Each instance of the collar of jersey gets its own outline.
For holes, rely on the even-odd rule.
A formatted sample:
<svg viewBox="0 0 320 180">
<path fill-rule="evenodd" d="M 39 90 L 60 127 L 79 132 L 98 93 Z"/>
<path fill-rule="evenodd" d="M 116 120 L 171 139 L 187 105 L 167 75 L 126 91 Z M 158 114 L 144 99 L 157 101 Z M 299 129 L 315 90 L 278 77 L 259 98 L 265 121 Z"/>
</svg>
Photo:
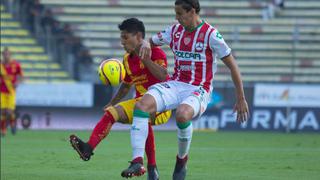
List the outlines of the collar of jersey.
<svg viewBox="0 0 320 180">
<path fill-rule="evenodd" d="M 192 32 L 199 28 L 200 27 L 204 24 L 204 20 L 202 20 L 202 21 L 199 25 L 194 28 L 190 30 L 187 30 L 187 28 L 183 27 L 189 32 Z"/>
</svg>

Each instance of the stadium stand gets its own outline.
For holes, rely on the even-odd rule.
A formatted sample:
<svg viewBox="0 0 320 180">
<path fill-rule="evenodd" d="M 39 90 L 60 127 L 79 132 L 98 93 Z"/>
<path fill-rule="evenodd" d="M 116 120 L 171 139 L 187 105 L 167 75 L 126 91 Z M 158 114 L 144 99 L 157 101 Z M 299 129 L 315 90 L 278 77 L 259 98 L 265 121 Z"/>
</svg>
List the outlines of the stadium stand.
<svg viewBox="0 0 320 180">
<path fill-rule="evenodd" d="M 231 46 L 239 64 L 245 82 L 304 82 L 311 83 L 320 82 L 320 62 L 317 57 L 320 49 L 320 30 L 319 26 L 320 22 L 320 15 L 318 11 L 320 7 L 320 1 L 316 0 L 299 1 L 297 0 L 286 0 L 284 9 L 278 11 L 273 19 L 263 20 L 262 15 L 269 1 L 265 0 L 246 0 L 216 1 L 202 0 L 201 3 L 202 8 L 201 13 L 202 18 L 218 28 L 226 40 Z M 137 17 L 143 20 L 146 25 L 147 32 L 147 37 L 161 30 L 174 21 L 174 16 L 173 1 L 169 0 L 158 1 L 154 0 L 95 0 L 91 1 L 83 0 L 41 0 L 41 3 L 51 8 L 55 16 L 59 21 L 71 24 L 75 34 L 81 38 L 85 46 L 89 48 L 91 53 L 94 58 L 95 65 L 98 65 L 102 59 L 113 57 L 121 59 L 124 52 L 120 46 L 117 26 L 125 17 Z M 218 62 L 219 67 L 215 80 L 220 81 L 230 81 L 230 77 L 227 72 L 221 61 Z M 169 61 L 169 69 L 172 73 L 173 67 L 173 57 L 172 53 L 168 48 L 164 48 L 167 53 Z"/>
<path fill-rule="evenodd" d="M 0 6 L 1 10 L 1 52 L 4 47 L 8 47 L 12 53 L 13 58 L 21 62 L 22 67 L 24 71 L 25 81 L 27 83 L 32 83 L 55 82 L 74 82 L 74 80 L 69 76 L 67 72 L 62 69 L 59 63 L 52 61 L 46 53 L 43 47 L 41 47 L 35 38 L 31 36 L 29 31 L 22 27 L 18 21 L 14 19 L 12 14 L 7 11 L 6 10 L 5 6 L 1 4 Z"/>
</svg>

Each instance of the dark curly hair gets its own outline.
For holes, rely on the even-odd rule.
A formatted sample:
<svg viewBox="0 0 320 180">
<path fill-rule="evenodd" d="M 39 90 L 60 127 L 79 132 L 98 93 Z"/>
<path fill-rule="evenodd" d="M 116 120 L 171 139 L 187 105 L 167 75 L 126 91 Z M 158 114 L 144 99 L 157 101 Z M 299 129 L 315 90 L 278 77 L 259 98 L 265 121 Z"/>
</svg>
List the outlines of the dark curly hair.
<svg viewBox="0 0 320 180">
<path fill-rule="evenodd" d="M 125 20 L 120 24 L 118 26 L 119 30 L 123 31 L 127 31 L 127 32 L 135 34 L 139 32 L 143 33 L 142 34 L 142 37 L 145 38 L 145 27 L 142 21 L 141 21 L 136 18 L 129 18 Z"/>
</svg>

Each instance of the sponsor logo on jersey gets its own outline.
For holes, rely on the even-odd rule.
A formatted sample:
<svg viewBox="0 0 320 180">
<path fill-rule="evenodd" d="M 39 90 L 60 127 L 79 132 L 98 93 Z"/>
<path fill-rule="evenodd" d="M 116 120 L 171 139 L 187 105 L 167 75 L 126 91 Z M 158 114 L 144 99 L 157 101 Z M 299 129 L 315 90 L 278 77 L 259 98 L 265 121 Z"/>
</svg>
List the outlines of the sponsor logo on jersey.
<svg viewBox="0 0 320 180">
<path fill-rule="evenodd" d="M 166 83 L 160 83 L 160 85 L 166 88 L 170 88 L 170 86 Z"/>
<path fill-rule="evenodd" d="M 179 58 L 182 58 L 184 60 L 201 60 L 201 56 L 200 53 L 196 53 L 183 51 L 175 51 L 175 56 Z"/>
<path fill-rule="evenodd" d="M 140 128 L 137 128 L 134 124 L 131 128 L 131 130 L 141 131 L 140 130 Z"/>
<path fill-rule="evenodd" d="M 179 65 L 178 68 L 180 71 L 189 71 L 193 70 L 192 66 L 190 65 Z"/>
<path fill-rule="evenodd" d="M 195 46 L 196 51 L 202 51 L 204 47 L 204 44 L 201 42 L 197 42 Z"/>
<path fill-rule="evenodd" d="M 222 38 L 222 36 L 217 30 L 216 37 L 221 40 Z"/>
<path fill-rule="evenodd" d="M 175 38 L 180 38 L 181 32 L 177 32 L 176 34 L 175 32 Z"/>
</svg>

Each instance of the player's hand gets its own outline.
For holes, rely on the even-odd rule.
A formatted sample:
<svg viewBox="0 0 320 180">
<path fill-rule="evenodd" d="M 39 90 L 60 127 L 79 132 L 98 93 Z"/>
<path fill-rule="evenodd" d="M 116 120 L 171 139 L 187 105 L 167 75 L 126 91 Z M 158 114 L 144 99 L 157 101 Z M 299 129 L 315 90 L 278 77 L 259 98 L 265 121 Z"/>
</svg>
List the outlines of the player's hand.
<svg viewBox="0 0 320 180">
<path fill-rule="evenodd" d="M 149 60 L 151 59 L 151 47 L 150 43 L 144 40 L 140 48 L 139 53 L 139 57 L 140 57 L 142 61 Z"/>
<path fill-rule="evenodd" d="M 233 111 L 236 112 L 237 112 L 237 122 L 239 123 L 243 123 L 249 119 L 249 110 L 248 105 L 245 99 L 246 98 L 240 98 L 242 99 L 238 99 L 234 107 Z"/>
</svg>

